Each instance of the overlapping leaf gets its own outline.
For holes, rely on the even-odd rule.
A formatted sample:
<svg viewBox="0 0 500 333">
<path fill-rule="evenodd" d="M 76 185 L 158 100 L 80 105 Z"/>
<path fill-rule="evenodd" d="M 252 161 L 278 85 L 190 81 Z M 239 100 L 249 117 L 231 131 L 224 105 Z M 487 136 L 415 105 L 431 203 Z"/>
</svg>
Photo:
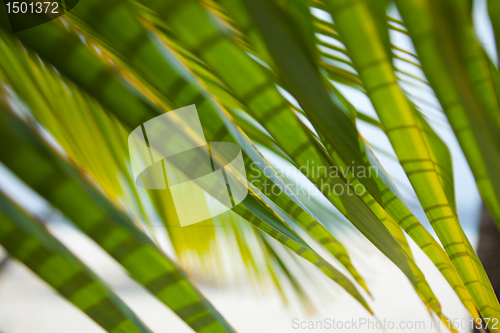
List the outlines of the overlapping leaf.
<svg viewBox="0 0 500 333">
<path fill-rule="evenodd" d="M 147 61 L 139 58 L 134 65 L 151 76 L 146 84 L 152 93 L 160 100 L 166 96 L 175 98 L 175 105 L 185 105 L 194 102 L 199 104 L 198 110 L 209 141 L 232 141 L 227 127 L 232 127 L 233 133 L 239 136 L 242 147 L 255 158 L 260 159 L 261 163 L 266 163 L 256 151 L 254 147 L 245 142 L 245 137 L 237 132 L 237 129 L 226 115 L 225 123 L 217 121 L 224 111 L 217 108 L 212 101 L 207 100 L 204 92 L 199 90 L 195 84 L 189 82 L 168 66 L 158 52 L 149 49 Z M 130 112 L 115 108 L 122 102 L 113 99 L 114 97 L 103 93 L 102 89 L 96 90 L 92 83 L 95 76 L 90 78 L 86 81 L 77 75 L 74 69 L 68 65 L 70 59 L 81 59 L 81 63 L 86 63 L 95 75 L 108 78 L 107 83 L 101 80 L 99 84 L 107 84 L 111 82 L 114 89 L 124 89 L 118 78 L 114 77 L 110 69 L 90 57 L 94 56 L 77 42 L 77 38 L 49 24 L 43 26 L 48 40 L 53 38 L 49 48 L 46 43 L 40 44 L 34 35 L 26 35 L 21 38 L 58 67 L 61 71 L 86 89 L 99 100 L 103 100 L 103 104 L 112 110 L 120 120 L 132 127 L 139 125 L 137 120 L 152 112 L 153 108 L 146 105 L 139 99 L 132 95 L 129 99 L 138 107 L 139 113 L 135 118 Z M 309 251 L 305 248 L 300 251 L 303 256 L 317 265 L 324 271 L 329 271 L 329 276 L 344 286 L 359 300 L 367 307 L 361 296 L 344 276 L 330 265 L 325 266 L 325 262 L 315 253 Z M 277 218 L 266 222 L 274 221 L 275 225 L 265 227 L 268 232 L 278 229 L 286 231 L 291 238 L 297 237 L 291 228 L 286 225 L 282 219 Z M 252 202 L 250 210 L 244 207 L 238 207 L 239 213 L 249 218 L 255 214 L 251 209 L 264 211 L 268 210 L 261 201 Z M 71 55 L 61 61 L 61 54 L 54 54 L 54 46 L 60 43 L 71 46 L 80 51 L 71 50 Z M 176 91 L 180 92 L 178 97 L 174 91 L 168 91 L 163 94 L 158 94 L 158 91 L 165 90 L 164 80 L 159 77 L 169 77 Z M 284 206 L 292 204 L 300 214 L 301 209 L 289 198 L 282 192 L 278 198 L 278 202 Z M 145 33 L 141 33 L 141 38 L 144 38 L 143 47 L 148 48 L 155 47 Z M 76 12 L 76 15 L 85 16 L 85 9 L 81 9 L 83 13 Z M 112 33 L 104 37 L 117 38 Z M 156 64 L 157 70 L 147 69 Z M 100 21 L 97 21 L 95 28 L 99 28 Z M 281 240 L 287 245 L 285 237 Z M 151 89 L 151 83 L 156 87 Z M 245 200 L 242 205 L 248 205 Z M 297 245 L 293 247 L 297 252 Z M 126 38 L 122 36 L 121 42 Z M 123 31 L 126 37 L 127 31 Z M 127 58 L 132 60 L 133 56 Z M 255 205 L 260 202 L 259 207 Z M 261 173 L 261 177 L 266 176 Z M 251 170 L 250 166 L 247 170 Z"/>
<path fill-rule="evenodd" d="M 417 120 L 406 97 L 400 89 L 389 58 L 385 51 L 379 38 L 372 28 L 374 24 L 367 6 L 363 1 L 353 2 L 332 0 L 327 2 L 339 33 L 342 37 L 357 70 L 395 151 L 432 225 L 445 249 L 480 311 L 487 316 L 498 310 L 498 303 L 482 266 L 459 224 L 455 210 L 448 198 L 437 168 L 432 159 L 433 155 L 421 131 Z"/>
<path fill-rule="evenodd" d="M 137 281 L 143 285 L 195 330 L 199 332 L 234 332 L 231 327 L 189 281 L 181 270 L 153 244 L 151 240 L 130 221 L 128 217 L 107 200 L 100 192 L 91 185 L 71 166 L 43 143 L 42 139 L 36 135 L 20 121 L 3 109 L 0 115 L 1 138 L 10 145 L 2 145 L 0 149 L 0 160 L 21 178 L 24 182 L 58 208 L 82 230 L 122 265 Z"/>
<path fill-rule="evenodd" d="M 151 332 L 117 296 L 95 275 L 57 240 L 38 222 L 28 215 L 7 198 L 4 194 L 0 193 L 0 244 L 14 257 L 22 262 L 34 272 L 76 306 L 109 332 L 124 333 L 131 332 Z"/>
</svg>

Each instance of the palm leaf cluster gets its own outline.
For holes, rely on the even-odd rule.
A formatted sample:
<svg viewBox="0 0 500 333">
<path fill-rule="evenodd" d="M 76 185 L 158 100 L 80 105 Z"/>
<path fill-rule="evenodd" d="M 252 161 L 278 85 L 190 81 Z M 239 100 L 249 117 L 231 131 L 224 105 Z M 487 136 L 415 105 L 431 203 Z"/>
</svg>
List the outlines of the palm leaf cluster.
<svg viewBox="0 0 500 333">
<path fill-rule="evenodd" d="M 410 237 L 437 267 L 473 318 L 499 318 L 500 306 L 486 274 L 462 228 L 457 213 L 450 151 L 433 129 L 420 105 L 426 100 L 408 86 L 423 86 L 438 100 L 468 162 L 486 206 L 500 227 L 500 78 L 495 59 L 487 55 L 475 35 L 471 17 L 471 2 L 466 0 L 312 0 L 149 0 L 82 0 L 73 10 L 50 22 L 13 34 L 3 16 L 0 34 L 0 162 L 116 260 L 134 278 L 197 332 L 230 332 L 234 330 L 195 287 L 187 275 L 206 282 L 220 281 L 225 265 L 222 256 L 229 246 L 232 262 L 240 262 L 245 280 L 260 284 L 271 281 L 279 290 L 286 281 L 305 305 L 309 305 L 308 293 L 295 271 L 307 271 L 313 265 L 351 295 L 371 314 L 366 298 L 370 290 L 336 235 L 347 221 L 403 272 L 426 307 L 445 322 L 439 302 L 414 259 L 406 237 Z M 250 195 L 229 213 L 181 229 L 169 190 L 147 190 L 137 187 L 130 171 L 127 136 L 135 128 L 160 114 L 195 103 L 208 141 L 237 143 L 243 151 Z M 150 332 L 147 328 L 112 291 L 55 238 L 28 212 L 4 194 L 0 196 L 0 245 L 109 332 Z M 378 161 L 377 154 L 388 154 L 358 132 L 360 124 L 374 127 L 388 139 L 438 239 L 434 238 L 408 207 L 398 189 Z M 286 177 L 261 152 L 277 156 L 282 163 L 304 174 L 306 181 L 322 191 L 322 201 L 316 201 L 291 191 L 300 181 Z M 377 113 L 372 116 L 354 108 L 343 91 L 346 87 L 368 97 Z M 177 256 L 177 264 L 163 252 L 156 239 L 158 220 L 167 233 Z M 490 17 L 498 40 L 500 12 L 496 1 L 489 0 Z M 414 51 L 391 44 L 393 34 L 401 34 L 413 43 Z M 335 176 L 310 173 L 311 165 L 329 170 L 333 167 L 348 171 Z M 323 190 L 325 184 L 351 189 L 342 193 Z M 355 172 L 356 168 L 378 171 L 367 177 Z M 266 182 L 282 190 L 268 192 Z M 388 5 L 398 17 L 386 16 Z"/>
</svg>

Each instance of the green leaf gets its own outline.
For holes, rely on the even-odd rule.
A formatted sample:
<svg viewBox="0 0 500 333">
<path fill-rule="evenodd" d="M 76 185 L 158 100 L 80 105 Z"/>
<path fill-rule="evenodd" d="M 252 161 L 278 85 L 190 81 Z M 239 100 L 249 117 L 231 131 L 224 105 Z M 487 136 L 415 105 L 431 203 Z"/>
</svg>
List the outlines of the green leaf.
<svg viewBox="0 0 500 333">
<path fill-rule="evenodd" d="M 377 170 L 381 170 L 380 175 L 372 175 L 375 181 L 375 185 L 365 178 L 356 179 L 354 173 L 349 174 L 349 181 L 353 182 L 361 181 L 373 197 L 365 193 L 364 200 L 380 221 L 384 223 L 404 248 L 408 249 L 406 240 L 399 230 L 390 222 L 393 218 L 400 225 L 426 254 L 441 272 L 471 313 L 477 315 L 472 299 L 448 257 L 441 247 L 404 205 L 398 197 L 399 193 L 367 145 L 363 143 L 369 164 L 364 159 L 354 161 L 369 170 L 372 164 Z M 344 128 L 353 126 L 346 117 L 338 117 L 343 122 L 328 121 L 327 117 L 319 119 L 316 126 L 324 126 L 326 133 L 336 133 Z M 328 150 L 337 164 L 346 170 L 346 166 L 339 154 L 343 156 L 349 156 L 347 152 L 343 149 L 342 145 L 337 143 L 335 147 L 340 147 L 338 153 L 327 145 Z M 235 13 L 235 21 L 249 21 L 239 12 Z M 314 104 L 318 94 L 311 94 L 310 102 L 303 102 Z M 300 86 L 297 90 L 300 96 L 301 91 L 307 90 L 307 86 Z M 379 211 L 381 206 L 390 214 L 387 216 Z M 298 54 L 297 50 L 286 52 L 288 56 Z M 342 113 L 334 105 L 330 110 Z M 335 142 L 336 136 L 330 135 L 329 139 Z M 342 205 L 335 204 L 342 211 Z M 311 79 L 305 80 L 309 85 Z M 293 63 L 299 64 L 296 58 Z M 302 69 L 306 66 L 295 66 Z M 311 160 L 311 153 L 307 156 Z M 319 112 L 320 117 L 325 115 Z M 376 125 L 381 127 L 377 120 Z M 248 31 L 249 23 L 246 23 Z M 353 107 L 347 106 L 348 110 Z M 328 23 L 327 26 L 334 26 Z M 294 133 L 298 132 L 294 128 Z M 282 41 L 283 37 L 278 39 Z M 285 112 L 282 117 L 286 116 Z"/>
<path fill-rule="evenodd" d="M 496 171 L 492 174 L 495 169 L 497 151 L 491 131 L 499 131 L 494 129 L 490 130 L 485 112 L 481 107 L 473 111 L 466 111 L 466 105 L 460 95 L 458 86 L 460 82 L 456 81 L 451 74 L 457 70 L 460 65 L 455 62 L 454 70 L 448 69 L 448 56 L 441 50 L 440 43 L 436 34 L 437 24 L 432 21 L 431 9 L 426 2 L 418 1 L 410 1 L 403 3 L 398 2 L 398 7 L 405 20 L 406 24 L 419 55 L 423 71 L 431 84 L 447 116 L 470 166 L 483 199 L 496 221 L 500 223 L 499 187 L 495 179 Z M 447 52 L 456 52 L 449 48 Z M 460 79 L 466 79 L 463 73 Z"/>
<path fill-rule="evenodd" d="M 429 148 L 409 103 L 399 86 L 390 61 L 379 38 L 372 28 L 374 24 L 365 1 L 350 2 L 339 0 L 332 0 L 328 3 L 339 33 L 342 37 L 349 53 L 395 151 L 416 193 L 431 224 L 480 311 L 487 317 L 493 311 L 497 311 L 499 306 L 488 279 L 481 264 L 459 224 L 454 208 L 448 198 L 433 160 L 433 153 Z"/>
<path fill-rule="evenodd" d="M 297 117 L 293 114 L 273 83 L 259 65 L 240 49 L 211 22 L 203 7 L 193 2 L 182 5 L 175 4 L 176 15 L 161 15 L 169 26 L 175 31 L 179 38 L 191 51 L 202 59 L 234 93 L 237 97 L 267 129 L 278 142 L 280 149 L 294 157 L 305 148 L 307 143 L 312 144 L 303 130 Z M 287 201 L 277 198 L 266 192 L 266 194 L 292 217 L 316 240 L 321 244 L 344 265 L 360 285 L 367 290 L 366 284 L 353 266 L 345 249 L 314 217 L 304 206 L 299 203 L 299 207 L 291 207 Z M 166 8 L 175 5 L 164 2 L 150 1 L 144 4 L 158 13 L 169 12 Z M 290 128 L 287 132 L 282 130 L 284 123 Z M 306 162 L 304 158 L 297 162 Z M 283 116 L 277 118 L 278 113 Z M 297 127 L 301 131 L 294 131 Z"/>
<path fill-rule="evenodd" d="M 45 229 L 42 225 L 18 207 L 2 193 L 0 193 L 0 244 L 14 257 L 23 263 L 37 275 L 55 289 L 64 297 L 84 312 L 108 332 L 151 332 L 117 296 L 94 274 Z"/>
<path fill-rule="evenodd" d="M 197 332 L 234 332 L 231 327 L 189 281 L 181 270 L 160 250 L 152 242 L 127 216 L 112 204 L 96 189 L 92 186 L 69 164 L 44 144 L 42 139 L 33 133 L 22 123 L 3 109 L 0 113 L 0 136 L 4 142 L 11 143 L 0 147 L 0 160 L 23 180 L 29 186 L 54 205 L 77 226 L 114 258 L 141 284 L 151 292 Z"/>
<path fill-rule="evenodd" d="M 500 2 L 496 0 L 488 0 L 488 11 L 491 21 L 494 32 L 497 52 L 497 64 L 500 58 Z"/>
<path fill-rule="evenodd" d="M 287 86 L 298 101 L 320 133 L 328 137 L 328 142 L 335 142 L 340 151 L 345 152 L 343 158 L 350 158 L 354 161 L 360 161 L 361 150 L 355 147 L 355 142 L 361 141 L 354 126 L 339 128 L 340 133 L 333 139 L 334 134 L 325 130 L 326 123 L 335 123 L 346 119 L 344 123 L 350 122 L 348 115 L 343 112 L 325 112 L 335 106 L 324 88 L 318 70 L 312 67 L 311 63 L 303 53 L 298 50 L 299 46 L 293 40 L 292 35 L 275 9 L 259 1 L 244 1 L 262 35 L 270 52 L 274 59 Z M 408 255 L 390 233 L 357 195 L 347 195 L 342 199 L 344 205 L 341 209 L 337 203 L 337 208 L 378 248 L 401 269 L 423 297 L 424 302 L 428 303 L 436 313 L 440 314 L 439 304 L 426 282 L 421 272 Z M 349 209 L 357 206 L 355 212 Z M 323 120 L 319 120 L 323 115 Z M 363 219 L 359 216 L 363 214 Z"/>
<path fill-rule="evenodd" d="M 129 30 L 122 30 L 119 36 L 100 20 L 96 20 L 90 9 L 98 3 L 87 2 L 87 7 L 80 6 L 71 13 L 76 17 L 75 21 L 82 20 L 97 31 L 89 35 L 101 40 L 105 39 L 106 44 L 113 46 L 115 51 L 120 51 L 148 81 L 144 83 L 145 86 L 152 85 L 151 92 L 157 96 L 159 100 L 166 97 L 173 106 L 179 106 L 188 105 L 196 102 L 199 116 L 204 127 L 206 137 L 209 142 L 215 141 L 237 142 L 250 157 L 253 161 L 257 161 L 262 170 L 269 165 L 255 148 L 233 123 L 225 111 L 218 107 L 216 103 L 210 97 L 207 92 L 200 88 L 194 78 L 190 77 L 190 73 L 180 70 L 175 70 L 181 66 L 170 58 L 170 64 L 160 53 L 139 24 L 133 20 L 133 16 L 124 4 L 118 1 L 116 5 L 122 7 L 120 21 L 130 21 Z M 289 198 L 282 190 L 278 195 L 271 193 L 267 194 L 281 207 L 286 207 L 292 216 L 308 226 L 317 222 L 304 211 L 305 206 L 301 205 L 299 201 Z M 268 177 L 283 188 L 287 187 L 275 172 L 270 177 L 259 171 L 258 175 L 247 175 L 252 180 L 259 180 L 258 184 L 264 184 Z M 22 38 L 37 50 L 47 48 L 43 45 L 36 44 L 36 39 L 30 37 Z M 332 252 L 341 249 L 333 237 L 328 237 L 328 247 Z M 54 56 L 52 50 L 47 50 L 46 54 L 52 63 L 61 64 L 60 55 Z M 339 272 L 328 275 L 341 284 L 345 286 L 344 277 Z M 356 273 L 345 254 L 337 254 L 343 263 L 348 263 L 349 270 Z M 123 110 L 113 109 L 117 117 L 123 121 L 128 121 L 130 117 L 123 117 Z M 254 212 L 249 212 L 247 208 L 240 207 L 237 211 L 241 214 L 247 211 L 246 216 L 253 216 Z M 132 50 L 127 45 L 127 41 L 135 43 L 141 39 L 140 45 Z M 53 45 L 59 42 L 70 40 L 69 36 L 55 38 Z M 326 229 L 319 229 L 319 235 L 321 240 L 328 236 Z M 72 78 L 77 76 L 67 69 L 63 62 L 62 69 Z M 247 170 L 252 171 L 250 160 L 244 159 Z M 73 52 L 69 56 L 73 61 L 80 55 Z M 98 94 L 89 87 L 89 91 L 99 99 L 101 92 Z M 106 15 L 106 8 L 100 8 L 102 15 Z M 266 209 L 261 202 L 259 210 Z M 117 13 L 107 13 L 113 18 Z M 141 124 L 129 124 L 133 128 Z M 313 263 L 317 263 L 320 259 L 314 258 Z M 286 226 L 289 232 L 294 232 L 290 227 Z M 165 84 L 165 78 L 169 78 L 169 82 Z M 80 84 L 87 86 L 87 81 Z M 354 295 L 358 300 L 361 295 Z M 245 200 L 242 205 L 248 205 Z M 103 33 L 97 37 L 96 33 Z M 360 276 L 355 274 L 359 281 Z"/>
</svg>

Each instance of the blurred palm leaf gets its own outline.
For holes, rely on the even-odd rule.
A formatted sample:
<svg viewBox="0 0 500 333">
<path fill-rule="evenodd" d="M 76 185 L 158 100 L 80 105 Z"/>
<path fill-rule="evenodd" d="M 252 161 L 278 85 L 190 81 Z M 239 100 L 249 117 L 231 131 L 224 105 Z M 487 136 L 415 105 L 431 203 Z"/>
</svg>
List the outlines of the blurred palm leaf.
<svg viewBox="0 0 500 333">
<path fill-rule="evenodd" d="M 0 242 L 11 254 L 24 263 L 39 276 L 56 289 L 66 298 L 87 314 L 109 332 L 150 332 L 128 308 L 93 274 L 60 243 L 54 238 L 36 221 L 25 213 L 2 194 L 0 194 L 0 205 L 1 209 L 0 222 L 1 237 Z"/>
<path fill-rule="evenodd" d="M 1 138 L 13 144 L 0 148 L 0 160 L 119 262 L 134 277 L 197 332 L 233 331 L 229 325 L 195 288 L 182 271 L 154 242 L 157 226 L 164 226 L 181 266 L 199 281 L 224 283 L 221 245 L 236 248 L 231 260 L 242 263 L 248 279 L 260 285 L 270 280 L 287 301 L 281 284 L 288 283 L 307 309 L 314 308 L 303 281 L 294 275 L 294 269 L 307 270 L 305 262 L 289 261 L 279 248 L 308 260 L 372 312 L 364 296 L 370 289 L 335 234 L 338 218 L 326 207 L 292 190 L 305 181 L 317 187 L 325 199 L 404 273 L 425 305 L 444 321 L 441 306 L 413 258 L 406 236 L 410 236 L 442 273 L 473 318 L 497 318 L 500 307 L 481 264 L 462 229 L 456 213 L 454 177 L 450 153 L 417 105 L 428 102 L 401 88 L 416 81 L 433 89 L 441 104 L 473 172 L 482 197 L 498 223 L 500 219 L 500 184 L 496 170 L 500 162 L 499 73 L 474 36 L 468 1 L 396 0 L 403 22 L 386 16 L 387 1 L 225 0 L 181 1 L 85 0 L 63 17 L 14 35 L 2 24 L 0 47 Z M 170 191 L 139 189 L 130 173 L 127 139 L 129 131 L 158 115 L 193 103 L 197 107 L 207 140 L 237 143 L 243 150 L 250 195 L 231 212 L 189 227 L 180 228 Z M 376 158 L 380 150 L 357 131 L 358 120 L 376 126 L 386 134 L 442 246 L 411 212 L 395 184 Z M 356 109 L 339 87 L 346 85 L 367 95 L 376 110 L 378 119 Z M 109 290 L 112 300 L 107 311 L 120 312 L 130 329 L 147 330 Z M 275 154 L 305 177 L 304 181 L 281 176 L 279 166 L 266 160 L 261 152 Z M 52 251 L 63 253 L 73 264 L 77 261 L 39 226 L 36 233 L 24 232 L 22 237 L 43 238 Z M 417 55 L 391 44 L 390 30 L 411 36 Z M 24 228 L 8 213 L 14 211 L 28 224 L 37 224 L 3 198 L 8 228 Z M 67 157 L 56 154 L 39 134 L 49 132 Z M 110 332 L 117 329 L 103 317 L 88 314 Z M 351 189 L 352 195 L 324 190 L 325 184 Z M 313 173 L 319 168 L 347 170 L 339 175 Z M 25 263 L 12 243 L 3 243 L 8 251 Z M 355 167 L 378 171 L 366 177 L 355 172 Z M 489 1 L 492 20 L 498 15 L 493 1 Z M 422 78 L 407 69 L 413 66 L 426 74 Z M 98 279 L 78 264 L 80 270 L 98 284 Z M 268 191 L 264 183 L 279 188 L 280 192 Z M 58 289 L 50 276 L 38 274 Z M 331 264 L 332 257 L 342 267 L 338 269 Z"/>
</svg>

